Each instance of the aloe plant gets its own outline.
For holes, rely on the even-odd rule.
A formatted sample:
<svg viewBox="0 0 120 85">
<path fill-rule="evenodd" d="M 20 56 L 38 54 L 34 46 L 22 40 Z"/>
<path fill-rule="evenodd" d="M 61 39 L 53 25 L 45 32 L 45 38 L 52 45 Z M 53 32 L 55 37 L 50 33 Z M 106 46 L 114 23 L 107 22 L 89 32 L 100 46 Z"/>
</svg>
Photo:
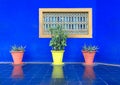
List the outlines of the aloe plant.
<svg viewBox="0 0 120 85">
<path fill-rule="evenodd" d="M 84 45 L 82 49 L 83 51 L 94 52 L 92 51 L 97 51 L 99 48 L 98 47 L 94 45 L 95 46 L 90 45 L 86 46 L 88 45 Z"/>
<path fill-rule="evenodd" d="M 51 37 L 52 37 L 50 41 L 50 44 L 48 45 L 52 46 L 52 50 L 64 50 L 64 48 L 66 45 L 67 34 L 66 33 L 62 28 L 61 26 L 58 26 L 54 28 L 50 28 Z"/>
<path fill-rule="evenodd" d="M 13 45 L 11 49 L 11 51 L 25 51 L 25 48 L 27 47 L 23 46 L 19 46 Z"/>
</svg>

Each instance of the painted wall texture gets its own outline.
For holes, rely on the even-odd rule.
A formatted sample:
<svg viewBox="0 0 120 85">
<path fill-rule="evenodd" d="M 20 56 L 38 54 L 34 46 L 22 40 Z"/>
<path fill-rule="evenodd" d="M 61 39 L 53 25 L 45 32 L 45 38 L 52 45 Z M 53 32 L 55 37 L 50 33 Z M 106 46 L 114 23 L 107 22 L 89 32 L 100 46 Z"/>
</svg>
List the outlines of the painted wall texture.
<svg viewBox="0 0 120 85">
<path fill-rule="evenodd" d="M 120 38 L 119 40 L 120 32 L 119 34 L 120 28 L 120 10 L 119 12 L 120 4 L 119 6 L 120 1 L 118 0 L 67 0 L 63 0 L 65 1 L 57 0 L 8 0 L 0 0 L 0 62 L 11 62 L 12 58 L 10 54 L 10 50 L 11 46 L 15 44 L 18 45 L 22 45 L 26 46 L 26 49 L 23 61 L 28 62 L 52 62 L 51 47 L 49 47 L 49 44 L 50 38 L 39 38 L 39 12 L 39 8 L 92 8 L 93 10 L 93 38 L 88 38 L 90 39 L 84 38 L 76 38 L 72 39 L 72 38 L 67 39 L 67 47 L 65 48 L 65 52 L 63 61 L 66 62 L 83 62 L 84 60 L 81 51 L 81 49 L 84 44 L 84 43 L 89 44 L 97 45 L 99 46 L 99 50 L 95 57 L 95 62 L 112 63 L 116 64 L 120 64 L 120 51 L 119 53 L 120 47 Z"/>
</svg>

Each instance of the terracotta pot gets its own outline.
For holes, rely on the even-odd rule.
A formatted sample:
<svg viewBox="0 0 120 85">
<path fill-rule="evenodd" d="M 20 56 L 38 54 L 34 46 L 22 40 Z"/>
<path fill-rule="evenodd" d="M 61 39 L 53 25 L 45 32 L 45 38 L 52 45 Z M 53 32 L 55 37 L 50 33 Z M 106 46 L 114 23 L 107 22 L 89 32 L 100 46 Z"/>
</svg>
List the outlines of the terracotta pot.
<svg viewBox="0 0 120 85">
<path fill-rule="evenodd" d="M 96 51 L 89 52 L 87 51 L 82 51 L 85 61 L 85 64 L 88 65 L 93 65 L 94 58 Z"/>
<path fill-rule="evenodd" d="M 13 58 L 14 63 L 12 64 L 22 64 L 22 60 L 24 52 L 25 51 L 12 51 L 11 54 Z"/>
</svg>

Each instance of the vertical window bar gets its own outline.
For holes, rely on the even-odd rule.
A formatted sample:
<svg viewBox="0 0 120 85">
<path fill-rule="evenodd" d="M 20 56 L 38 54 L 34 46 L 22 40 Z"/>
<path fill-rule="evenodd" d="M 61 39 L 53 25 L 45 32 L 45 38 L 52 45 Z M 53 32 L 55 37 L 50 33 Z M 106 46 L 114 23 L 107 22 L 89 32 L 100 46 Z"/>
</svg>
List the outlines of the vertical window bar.
<svg viewBox="0 0 120 85">
<path fill-rule="evenodd" d="M 78 29 L 78 25 L 76 23 L 76 29 Z"/>
<path fill-rule="evenodd" d="M 51 24 L 49 24 L 49 28 L 51 28 Z"/>
<path fill-rule="evenodd" d="M 70 22 L 73 22 L 73 15 L 72 17 L 72 21 Z"/>
<path fill-rule="evenodd" d="M 80 24 L 80 27 L 82 31 L 82 24 Z"/>
<path fill-rule="evenodd" d="M 84 28 L 85 30 L 85 24 L 83 24 Z"/>
<path fill-rule="evenodd" d="M 71 24 L 69 24 L 69 29 L 71 29 Z"/>
<path fill-rule="evenodd" d="M 46 24 L 46 28 L 48 29 L 48 24 Z"/>
<path fill-rule="evenodd" d="M 73 23 L 72 25 L 72 29 L 74 29 Z"/>
</svg>

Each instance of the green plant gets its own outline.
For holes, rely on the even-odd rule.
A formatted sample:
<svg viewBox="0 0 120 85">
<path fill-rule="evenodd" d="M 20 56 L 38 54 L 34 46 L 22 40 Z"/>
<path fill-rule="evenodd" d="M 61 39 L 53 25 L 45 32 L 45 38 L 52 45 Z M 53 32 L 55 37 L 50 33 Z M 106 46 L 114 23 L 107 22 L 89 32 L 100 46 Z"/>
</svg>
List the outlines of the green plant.
<svg viewBox="0 0 120 85">
<path fill-rule="evenodd" d="M 11 51 L 25 51 L 25 48 L 27 47 L 23 46 L 19 46 L 13 45 L 11 49 Z"/>
<path fill-rule="evenodd" d="M 66 45 L 67 34 L 66 33 L 62 28 L 61 26 L 58 26 L 54 28 L 50 28 L 51 36 L 52 37 L 49 45 L 52 46 L 52 50 L 64 50 L 64 48 Z"/>
<path fill-rule="evenodd" d="M 84 45 L 82 49 L 82 51 L 86 51 L 91 52 L 99 50 L 98 49 L 98 47 L 97 46 L 87 45 L 89 46 L 85 45 Z"/>
</svg>

